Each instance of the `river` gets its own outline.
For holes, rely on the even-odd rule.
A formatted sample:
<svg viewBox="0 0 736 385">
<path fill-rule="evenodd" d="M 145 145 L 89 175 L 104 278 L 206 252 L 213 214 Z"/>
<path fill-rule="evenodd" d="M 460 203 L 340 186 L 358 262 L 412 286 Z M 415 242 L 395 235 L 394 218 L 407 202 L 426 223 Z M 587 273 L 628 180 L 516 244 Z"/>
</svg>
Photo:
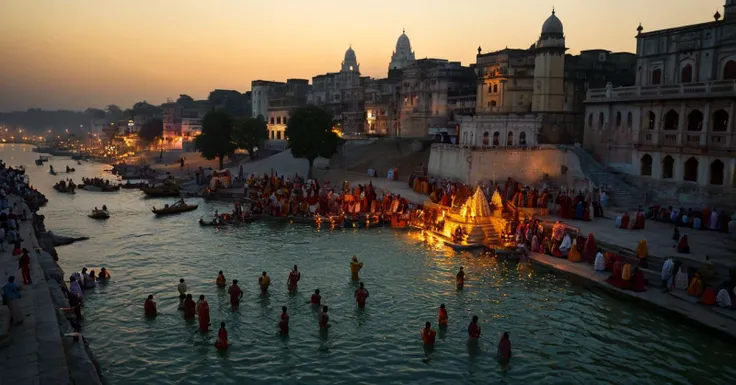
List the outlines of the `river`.
<svg viewBox="0 0 736 385">
<path fill-rule="evenodd" d="M 50 187 L 63 177 L 71 177 L 79 184 L 81 177 L 106 176 L 104 164 L 76 162 L 54 156 L 50 162 L 59 171 L 70 165 L 78 171 L 51 177 L 47 167 L 33 164 L 38 155 L 25 145 L 0 145 L 0 158 L 10 165 L 26 165 L 32 184 L 51 200 L 42 210 L 48 228 L 61 235 L 90 236 L 90 240 L 58 248 L 60 263 L 67 275 L 84 267 L 97 270 L 104 266 L 111 271 L 113 281 L 86 294 L 83 329 L 108 384 L 340 384 L 448 384 L 452 383 L 555 384 L 665 384 L 730 384 L 736 376 L 736 347 L 667 315 L 584 288 L 547 272 L 537 272 L 509 263 L 426 245 L 417 234 L 386 229 L 321 231 L 305 225 L 259 222 L 239 228 L 201 228 L 195 221 L 229 205 L 201 201 L 197 211 L 156 219 L 149 210 L 167 201 L 145 198 L 137 189 L 110 193 L 78 191 L 76 195 L 59 194 Z M 214 350 L 215 331 L 203 335 L 179 313 L 176 286 L 182 277 L 195 297 L 203 293 L 209 300 L 213 327 L 226 321 L 232 347 L 224 354 Z M 424 350 L 419 335 L 425 321 L 435 324 L 438 304 L 446 303 L 451 321 L 446 332 L 440 332 L 433 352 Z M 350 280 L 349 259 L 354 253 L 366 264 L 360 275 L 370 293 L 366 310 L 358 311 L 352 296 L 357 285 Z M 229 279 L 238 279 L 246 294 L 239 310 L 232 312 L 225 293 L 213 284 L 219 269 Z M 315 313 L 307 301 L 314 289 L 320 288 L 324 303 L 330 306 L 331 328 L 326 336 L 319 332 Z M 509 371 L 504 375 L 494 357 L 497 341 L 501 332 L 510 331 L 514 354 Z M 479 352 L 468 348 L 466 328 L 473 314 L 479 316 L 483 332 Z M 298 264 L 302 275 L 297 295 L 288 295 L 284 284 L 291 265 Z M 290 308 L 290 337 L 279 337 L 276 328 L 282 305 Z M 161 314 L 152 321 L 143 317 L 143 299 L 154 293 Z M 85 216 L 93 207 L 105 204 L 112 211 L 109 221 L 96 221 Z M 257 279 L 263 269 L 272 276 L 271 294 L 263 298 L 257 287 Z M 468 273 L 464 291 L 454 289 L 454 275 L 461 264 Z"/>
</svg>

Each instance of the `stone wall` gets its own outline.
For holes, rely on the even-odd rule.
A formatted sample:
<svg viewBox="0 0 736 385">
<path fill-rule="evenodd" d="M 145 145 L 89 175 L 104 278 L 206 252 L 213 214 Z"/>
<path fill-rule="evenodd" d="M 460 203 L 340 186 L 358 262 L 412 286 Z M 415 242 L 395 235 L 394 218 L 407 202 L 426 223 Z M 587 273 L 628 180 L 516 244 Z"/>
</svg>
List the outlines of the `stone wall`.
<svg viewBox="0 0 736 385">
<path fill-rule="evenodd" d="M 552 146 L 532 149 L 514 148 L 505 148 L 487 149 L 463 147 L 451 145 L 434 144 L 431 150 L 428 168 L 430 175 L 442 178 L 447 178 L 472 185 L 489 180 L 504 180 L 510 177 L 522 183 L 529 185 L 538 185 L 545 176 L 567 185 L 573 185 L 575 181 L 584 179 L 577 156 L 571 152 L 567 152 Z M 562 165 L 567 165 L 568 171 L 563 177 L 562 173 Z"/>
<path fill-rule="evenodd" d="M 649 178 L 626 175 L 624 179 L 642 190 L 646 192 L 647 203 L 665 206 L 671 205 L 677 207 L 681 206 L 686 208 L 699 209 L 710 207 L 732 211 L 736 210 L 736 190 L 732 189 L 725 189 L 722 187 L 712 187 L 666 181 Z"/>
</svg>

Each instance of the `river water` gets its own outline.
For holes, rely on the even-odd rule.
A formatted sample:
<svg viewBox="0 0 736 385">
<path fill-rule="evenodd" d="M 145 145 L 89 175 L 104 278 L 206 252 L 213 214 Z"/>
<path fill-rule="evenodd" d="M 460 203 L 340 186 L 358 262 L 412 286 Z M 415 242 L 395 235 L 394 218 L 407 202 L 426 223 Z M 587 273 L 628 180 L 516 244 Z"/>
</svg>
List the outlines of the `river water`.
<svg viewBox="0 0 736 385">
<path fill-rule="evenodd" d="M 418 234 L 387 229 L 320 231 L 309 226 L 261 222 L 238 228 L 200 228 L 196 222 L 201 216 L 229 209 L 227 204 L 201 202 L 197 211 L 157 219 L 149 212 L 152 205 L 163 206 L 165 200 L 147 199 L 136 189 L 110 193 L 79 191 L 76 195 L 58 194 L 50 186 L 67 175 L 79 183 L 82 176 L 105 176 L 106 165 L 91 163 L 76 164 L 66 158 L 51 158 L 55 169 L 62 171 L 67 164 L 77 169 L 75 174 L 48 175 L 48 166 L 36 166 L 29 146 L 1 145 L 0 158 L 10 165 L 26 165 L 32 183 L 51 200 L 42 210 L 48 228 L 63 235 L 90 236 L 90 240 L 58 248 L 60 262 L 67 275 L 84 267 L 99 270 L 103 265 L 111 271 L 112 281 L 86 295 L 83 329 L 108 384 L 409 384 L 490 383 L 513 384 L 666 384 L 730 384 L 736 376 L 736 348 L 707 333 L 667 316 L 577 285 L 552 274 L 425 244 Z M 215 331 L 203 335 L 178 310 L 178 278 L 184 278 L 195 297 L 203 293 L 209 300 L 213 326 L 226 321 L 232 347 L 224 354 L 214 350 Z M 446 303 L 451 321 L 447 331 L 439 333 L 434 351 L 424 350 L 419 335 L 425 321 L 435 322 L 438 304 Z M 352 296 L 356 286 L 350 279 L 349 258 L 355 254 L 366 264 L 360 276 L 371 294 L 365 311 L 357 310 Z M 246 294 L 238 311 L 231 311 L 226 293 L 213 285 L 219 269 L 229 279 L 238 279 Z M 319 333 L 315 311 L 306 303 L 314 289 L 320 288 L 324 303 L 330 306 L 331 329 L 327 335 Z M 498 339 L 501 332 L 510 331 L 514 355 L 508 373 L 502 373 L 494 357 Z M 466 327 L 472 315 L 479 315 L 483 332 L 479 351 L 468 349 Z M 302 275 L 297 295 L 289 295 L 284 284 L 291 265 L 298 264 Z M 144 319 L 142 305 L 147 294 L 154 294 L 161 314 L 154 320 Z M 281 306 L 289 306 L 290 337 L 279 337 L 277 327 Z M 96 221 L 85 216 L 93 207 L 105 204 L 112 211 L 109 221 Z M 261 297 L 256 280 L 263 269 L 272 276 L 271 294 Z M 461 264 L 468 273 L 465 290 L 454 289 L 454 275 Z"/>
</svg>

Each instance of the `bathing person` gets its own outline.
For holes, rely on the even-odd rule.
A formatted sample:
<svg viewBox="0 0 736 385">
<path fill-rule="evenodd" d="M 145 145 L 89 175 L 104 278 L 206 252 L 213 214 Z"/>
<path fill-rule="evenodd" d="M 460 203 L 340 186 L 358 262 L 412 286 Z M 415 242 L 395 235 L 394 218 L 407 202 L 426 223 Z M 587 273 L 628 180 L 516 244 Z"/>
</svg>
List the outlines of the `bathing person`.
<svg viewBox="0 0 736 385">
<path fill-rule="evenodd" d="M 473 316 L 471 322 L 468 327 L 468 333 L 470 340 L 474 340 L 479 338 L 481 334 L 481 329 L 479 325 L 478 324 L 478 318 L 477 316 Z"/>
<path fill-rule="evenodd" d="M 196 310 L 198 316 L 199 328 L 201 332 L 207 332 L 210 324 L 210 320 L 209 307 L 208 303 L 205 299 L 205 295 L 200 295 L 199 300 L 197 303 Z"/>
<path fill-rule="evenodd" d="M 327 306 L 323 306 L 321 312 L 319 316 L 319 325 L 320 329 L 326 329 L 330 327 L 329 323 L 328 308 Z"/>
<path fill-rule="evenodd" d="M 156 304 L 153 298 L 153 295 L 149 295 L 144 304 L 144 312 L 146 316 L 152 317 L 157 315 L 157 309 Z"/>
<path fill-rule="evenodd" d="M 465 273 L 463 267 L 461 266 L 459 271 L 456 275 L 456 285 L 458 289 L 462 290 L 464 286 L 465 277 Z"/>
<path fill-rule="evenodd" d="M 196 309 L 196 304 L 191 294 L 187 294 L 186 298 L 183 302 L 184 318 L 187 319 L 192 319 L 195 317 Z"/>
<path fill-rule="evenodd" d="M 312 305 L 320 305 L 321 303 L 321 299 L 320 290 L 318 289 L 316 289 L 314 293 L 311 297 L 311 301 L 310 301 Z"/>
<path fill-rule="evenodd" d="M 301 276 L 299 271 L 298 270 L 297 265 L 294 265 L 293 269 L 290 273 L 287 280 L 287 286 L 288 290 L 293 291 L 297 290 L 297 284 L 300 279 Z"/>
<path fill-rule="evenodd" d="M 224 276 L 223 271 L 219 271 L 218 275 L 216 279 L 216 284 L 218 288 L 222 288 L 226 287 L 226 280 Z"/>
<path fill-rule="evenodd" d="M 268 276 L 266 271 L 263 271 L 261 277 L 259 277 L 259 285 L 262 293 L 266 293 L 270 284 L 271 281 L 269 276 Z"/>
<path fill-rule="evenodd" d="M 186 297 L 187 286 L 184 279 L 182 278 L 177 286 L 177 289 L 179 293 L 179 297 L 180 301 L 182 301 L 187 298 Z"/>
<path fill-rule="evenodd" d="M 350 265 L 351 272 L 352 276 L 352 280 L 357 281 L 355 280 L 359 280 L 359 272 L 362 268 L 363 267 L 363 263 L 358 261 L 357 256 L 353 256 Z"/>
<path fill-rule="evenodd" d="M 446 309 L 445 304 L 441 304 L 438 310 L 438 323 L 440 327 L 446 327 L 448 324 L 448 314 Z"/>
<path fill-rule="evenodd" d="M 369 295 L 368 291 L 364 288 L 364 283 L 361 282 L 360 285 L 359 289 L 356 290 L 354 295 L 359 308 L 364 308 L 366 304 L 366 300 L 369 296 Z"/>
<path fill-rule="evenodd" d="M 421 332 L 421 334 L 422 340 L 425 346 L 433 346 L 435 342 L 436 332 L 431 328 L 431 324 L 430 322 L 426 322 L 424 327 Z"/>
<path fill-rule="evenodd" d="M 238 285 L 238 279 L 234 280 L 228 291 L 229 295 L 230 293 L 230 302 L 233 307 L 238 306 L 239 303 L 244 293 Z"/>
<path fill-rule="evenodd" d="M 225 328 L 225 322 L 221 322 L 220 328 L 219 328 L 218 332 L 218 336 L 216 341 L 215 344 L 216 349 L 221 350 L 226 350 L 228 347 L 228 336 L 227 331 Z"/>
<path fill-rule="evenodd" d="M 500 341 L 498 345 L 497 351 L 497 355 L 499 362 L 502 366 L 502 370 L 505 371 L 508 369 L 508 365 L 510 361 L 511 355 L 512 357 L 511 344 L 508 332 L 504 332 Z"/>
<path fill-rule="evenodd" d="M 281 334 L 286 336 L 289 332 L 289 317 L 287 313 L 287 308 L 286 306 L 282 306 L 282 312 L 280 316 L 279 326 Z"/>
</svg>

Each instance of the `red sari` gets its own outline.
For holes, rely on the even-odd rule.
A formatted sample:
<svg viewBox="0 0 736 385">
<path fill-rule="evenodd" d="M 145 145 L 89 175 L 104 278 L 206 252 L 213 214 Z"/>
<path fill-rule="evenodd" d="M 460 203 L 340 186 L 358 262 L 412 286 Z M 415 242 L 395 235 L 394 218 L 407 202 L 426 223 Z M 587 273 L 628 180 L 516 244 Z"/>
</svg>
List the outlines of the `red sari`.
<svg viewBox="0 0 736 385">
<path fill-rule="evenodd" d="M 629 220 L 630 218 L 628 213 L 626 213 L 622 216 L 621 221 L 620 228 L 622 229 L 626 229 L 628 228 Z"/>
<path fill-rule="evenodd" d="M 209 306 L 206 300 L 201 300 L 197 305 L 197 311 L 198 315 L 199 327 L 201 332 L 207 332 L 210 322 Z"/>
<path fill-rule="evenodd" d="M 587 238 L 584 245 L 581 257 L 583 261 L 594 262 L 597 251 L 595 239 L 593 233 L 590 233 Z"/>
<path fill-rule="evenodd" d="M 643 274 L 640 270 L 637 270 L 634 274 L 632 281 L 631 290 L 637 292 L 642 292 L 646 291 L 646 281 Z"/>
<path fill-rule="evenodd" d="M 228 348 L 228 335 L 226 329 L 223 327 L 221 327 L 218 332 L 218 337 L 215 343 L 215 347 L 220 350 L 224 350 Z"/>
</svg>

